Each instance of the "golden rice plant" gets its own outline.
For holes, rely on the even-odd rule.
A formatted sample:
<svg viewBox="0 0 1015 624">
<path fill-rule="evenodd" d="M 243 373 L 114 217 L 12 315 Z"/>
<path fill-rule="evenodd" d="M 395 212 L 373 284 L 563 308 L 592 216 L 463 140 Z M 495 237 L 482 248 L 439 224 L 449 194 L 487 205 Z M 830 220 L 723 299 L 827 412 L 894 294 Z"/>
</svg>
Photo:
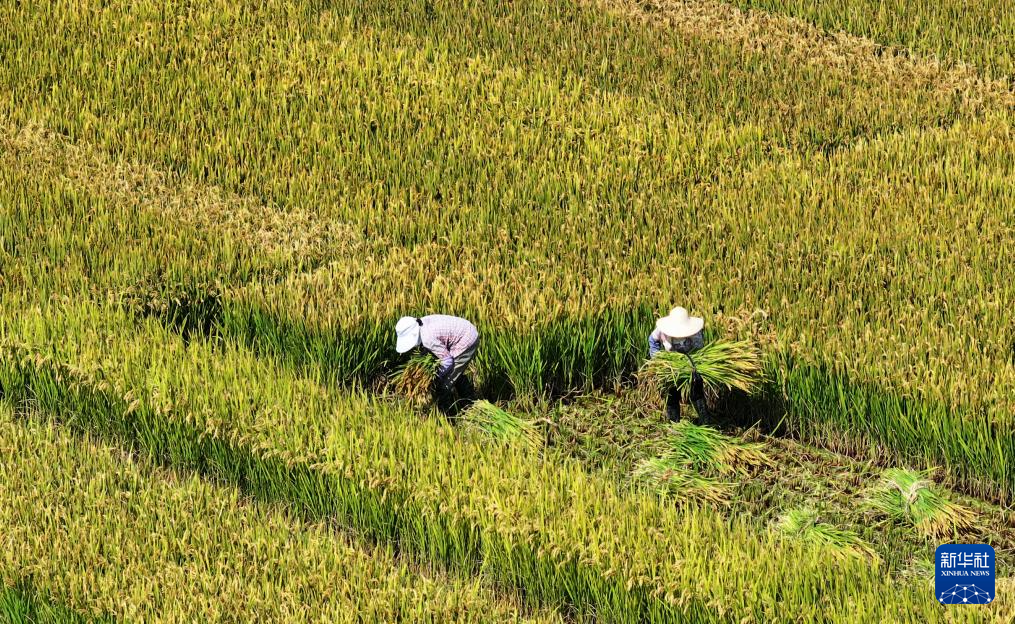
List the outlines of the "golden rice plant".
<svg viewBox="0 0 1015 624">
<path fill-rule="evenodd" d="M 0 357 L 4 394 L 44 406 L 74 425 L 236 484 L 313 517 L 337 518 L 374 538 L 467 575 L 482 572 L 538 601 L 617 621 L 742 619 L 764 621 L 873 621 L 946 619 L 921 587 L 901 586 L 862 566 L 794 545 L 772 546 L 753 525 L 627 493 L 562 459 L 535 460 L 524 449 L 478 443 L 335 384 L 369 382 L 389 361 L 394 308 L 443 309 L 474 319 L 485 336 L 476 371 L 485 382 L 553 397 L 583 389 L 620 386 L 639 367 L 654 316 L 677 291 L 719 327 L 725 314 L 759 313 L 732 336 L 754 342 L 768 334 L 765 389 L 786 398 L 789 428 L 804 437 L 859 453 L 874 448 L 945 464 L 971 490 L 1005 498 L 1015 492 L 1015 375 L 1007 277 L 1013 144 L 1011 111 L 948 87 L 934 70 L 913 81 L 883 80 L 885 71 L 799 62 L 775 47 L 683 35 L 581 2 L 428 2 L 426 19 L 383 2 L 173 4 L 87 0 L 81 3 L 10 3 L 3 8 L 0 120 L 0 335 L 24 347 Z M 857 12 L 868 0 L 804 9 L 775 0 L 766 4 L 842 28 L 1003 66 L 1010 20 L 990 1 L 945 21 L 927 4 Z M 171 284 L 224 282 L 219 340 L 186 342 L 157 315 L 141 319 L 92 305 L 92 298 L 140 283 Z M 668 479 L 679 484 L 687 465 L 708 466 L 694 440 Z M 200 324 L 213 313 L 197 305 Z"/>
<path fill-rule="evenodd" d="M 89 436 L 81 436 L 34 413 L 14 418 L 8 405 L 0 403 L 0 447 L 12 454 L 0 466 L 0 476 L 7 485 L 0 495 L 0 531 L 9 543 L 0 554 L 0 593 L 31 569 L 31 588 L 81 612 L 156 622 L 170 622 L 268 619 L 286 621 L 323 619 L 336 622 L 393 621 L 401 619 L 482 622 L 497 619 L 542 622 L 561 621 L 552 610 L 528 611 L 510 594 L 498 594 L 483 582 L 451 576 L 401 560 L 389 545 L 371 544 L 325 522 L 309 522 L 283 507 L 250 499 L 235 487 L 224 486 L 186 472 L 161 468 L 144 455 L 133 456 Z M 6 609 L 0 597 L 0 615 Z"/>
<path fill-rule="evenodd" d="M 579 3 L 527 2 L 493 11 L 488 3 L 435 1 L 428 19 L 372 1 L 320 7 L 272 0 L 245 11 L 220 0 L 177 15 L 186 37 L 161 36 L 166 11 L 158 2 L 60 4 L 18 3 L 5 12 L 3 131 L 0 231 L 7 232 L 1 287 L 36 298 L 128 284 L 153 274 L 171 284 L 179 277 L 220 278 L 238 288 L 223 299 L 226 336 L 300 366 L 327 365 L 334 380 L 368 385 L 389 359 L 391 311 L 405 305 L 452 310 L 475 320 L 486 338 L 476 371 L 485 380 L 552 396 L 595 387 L 617 387 L 639 366 L 654 313 L 672 304 L 674 289 L 658 287 L 661 274 L 716 327 L 729 315 L 758 312 L 758 327 L 741 327 L 737 340 L 773 334 L 765 389 L 787 397 L 787 426 L 802 437 L 857 453 L 872 446 L 946 465 L 968 490 L 1005 498 L 1015 491 L 1012 336 L 1003 304 L 1014 293 L 1002 270 L 1013 238 L 999 207 L 1010 205 L 1011 110 L 958 84 L 930 59 L 912 80 L 886 80 L 898 54 L 881 67 L 872 51 L 864 64 L 798 62 L 793 45 L 692 34 L 713 23 L 722 7 L 690 7 L 677 42 L 667 29 Z M 907 24 L 899 15 L 928 17 L 919 28 L 944 49 L 995 56 L 1009 25 L 989 3 L 947 21 L 929 19 L 928 8 L 896 5 L 858 20 Z M 818 38 L 809 59 L 832 58 L 842 37 Z M 659 240 L 687 240 L 679 264 Z M 744 26 L 735 13 L 719 26 L 729 32 Z M 675 212 L 701 223 L 691 236 Z M 836 28 L 845 8 L 827 9 Z M 674 80 L 673 89 L 658 89 L 660 77 Z M 50 80 L 53 66 L 64 70 L 58 84 Z"/>
<path fill-rule="evenodd" d="M 676 507 L 657 497 L 626 490 L 564 458 L 532 456 L 530 449 L 473 440 L 438 422 L 423 421 L 388 401 L 330 387 L 322 369 L 294 371 L 285 362 L 263 357 L 241 345 L 196 339 L 188 342 L 152 318 L 142 323 L 115 306 L 53 301 L 37 309 L 20 310 L 0 324 L 1 337 L 19 336 L 24 346 L 0 351 L 0 381 L 10 402 L 27 399 L 79 431 L 92 432 L 150 454 L 174 466 L 189 467 L 243 487 L 245 495 L 279 501 L 303 517 L 332 518 L 382 543 L 398 543 L 399 550 L 465 574 L 481 564 L 485 576 L 522 590 L 532 606 L 565 604 L 576 612 L 632 621 L 668 621 L 682 616 L 708 622 L 715 614 L 700 605 L 719 599 L 739 618 L 758 611 L 767 619 L 791 617 L 822 618 L 856 604 L 870 605 L 861 620 L 884 618 L 902 608 L 932 622 L 938 618 L 933 600 L 915 587 L 894 585 L 864 566 L 847 560 L 831 563 L 819 551 L 773 544 L 745 518 L 727 518 L 692 505 Z M 702 566 L 721 571 L 722 583 L 703 582 Z M 813 602 L 809 588 L 820 578 L 825 599 Z M 730 581 L 745 589 L 734 596 L 727 591 Z"/>
<path fill-rule="evenodd" d="M 940 73 L 939 65 L 946 68 L 952 65 L 969 64 L 991 76 L 1002 78 L 1011 75 L 1015 69 L 1015 53 L 1007 43 L 1015 33 L 1015 20 L 1001 3 L 992 2 L 970 5 L 951 0 L 932 5 L 908 2 L 892 2 L 887 5 L 876 0 L 851 0 L 839 3 L 803 3 L 790 0 L 740 0 L 735 4 L 756 9 L 765 16 L 768 12 L 792 16 L 834 32 L 846 31 L 860 37 L 874 56 L 924 57 L 929 72 Z"/>
</svg>

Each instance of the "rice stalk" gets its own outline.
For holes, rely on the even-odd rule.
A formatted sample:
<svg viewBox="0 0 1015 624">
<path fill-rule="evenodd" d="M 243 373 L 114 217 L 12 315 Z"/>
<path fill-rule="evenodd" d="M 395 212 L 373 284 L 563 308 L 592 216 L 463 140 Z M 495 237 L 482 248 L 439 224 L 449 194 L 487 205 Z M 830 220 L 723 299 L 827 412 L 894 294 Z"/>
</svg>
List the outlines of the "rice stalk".
<svg viewBox="0 0 1015 624">
<path fill-rule="evenodd" d="M 732 485 L 693 472 L 684 464 L 667 457 L 657 457 L 642 460 L 636 465 L 632 473 L 633 480 L 648 486 L 650 490 L 661 496 L 685 502 L 696 502 L 722 506 L 730 505 Z"/>
<path fill-rule="evenodd" d="M 433 355 L 425 351 L 416 351 L 408 360 L 391 375 L 391 385 L 397 393 L 417 406 L 427 403 L 431 397 L 432 385 L 439 369 L 440 363 Z"/>
<path fill-rule="evenodd" d="M 669 426 L 667 441 L 668 448 L 665 457 L 672 462 L 683 466 L 689 470 L 711 475 L 746 477 L 758 469 L 772 465 L 772 460 L 765 451 L 763 443 L 742 441 L 722 433 L 710 427 L 698 425 L 682 420 Z"/>
</svg>

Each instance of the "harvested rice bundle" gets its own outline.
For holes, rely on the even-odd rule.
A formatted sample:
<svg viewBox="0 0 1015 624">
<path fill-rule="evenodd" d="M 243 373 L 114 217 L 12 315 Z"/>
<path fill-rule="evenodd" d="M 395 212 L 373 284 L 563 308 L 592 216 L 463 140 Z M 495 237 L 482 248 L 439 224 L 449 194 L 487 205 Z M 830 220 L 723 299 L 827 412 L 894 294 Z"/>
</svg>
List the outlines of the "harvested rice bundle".
<svg viewBox="0 0 1015 624">
<path fill-rule="evenodd" d="M 416 353 L 402 366 L 395 371 L 391 378 L 391 383 L 396 392 L 416 405 L 421 405 L 429 401 L 431 397 L 431 388 L 439 367 L 439 361 L 431 353 L 422 351 Z"/>
<path fill-rule="evenodd" d="M 503 441 L 519 440 L 528 447 L 535 447 L 541 444 L 542 437 L 538 429 L 530 422 L 520 418 L 485 400 L 480 400 L 473 403 L 464 414 L 465 420 L 494 437 Z"/>
<path fill-rule="evenodd" d="M 865 542 L 854 532 L 837 528 L 831 525 L 818 521 L 817 511 L 812 509 L 793 509 L 784 514 L 775 522 L 774 527 L 777 531 L 789 537 L 807 543 L 819 545 L 826 548 L 834 556 L 838 558 L 845 558 L 851 556 L 865 557 L 880 562 L 880 558 L 870 545 Z"/>
<path fill-rule="evenodd" d="M 750 394 L 757 386 L 762 379 L 762 362 L 760 353 L 754 345 L 747 341 L 720 341 L 709 343 L 689 355 L 694 360 L 694 366 L 702 378 L 706 387 L 714 392 L 721 389 L 730 390 L 736 389 Z M 678 387 L 682 392 L 688 390 L 691 382 L 692 368 L 687 356 L 676 352 L 660 352 L 644 364 L 641 372 L 665 387 Z"/>
<path fill-rule="evenodd" d="M 766 466 L 771 466 L 772 462 L 761 443 L 743 441 L 723 434 L 710 427 L 697 425 L 684 421 L 671 424 L 669 430 L 670 434 L 667 440 L 669 448 L 665 455 L 670 461 L 682 465 L 692 471 L 715 475 L 724 475 L 733 474 L 743 477 L 748 476 L 753 470 Z"/>
<path fill-rule="evenodd" d="M 757 467 L 772 465 L 761 444 L 741 441 L 722 434 L 712 428 L 696 425 L 683 421 L 671 426 L 667 441 L 668 449 L 660 456 L 640 461 L 631 475 L 637 481 L 651 484 L 657 493 L 670 495 L 683 499 L 723 505 L 728 504 L 733 484 L 716 480 L 730 474 L 745 478 Z"/>
<path fill-rule="evenodd" d="M 971 528 L 975 519 L 973 512 L 967 508 L 951 501 L 935 487 L 931 477 L 933 470 L 919 471 L 892 468 L 884 471 L 880 482 L 868 498 L 869 505 L 895 521 L 905 522 L 914 526 L 926 536 L 931 538 L 949 535 L 961 530 Z"/>
</svg>

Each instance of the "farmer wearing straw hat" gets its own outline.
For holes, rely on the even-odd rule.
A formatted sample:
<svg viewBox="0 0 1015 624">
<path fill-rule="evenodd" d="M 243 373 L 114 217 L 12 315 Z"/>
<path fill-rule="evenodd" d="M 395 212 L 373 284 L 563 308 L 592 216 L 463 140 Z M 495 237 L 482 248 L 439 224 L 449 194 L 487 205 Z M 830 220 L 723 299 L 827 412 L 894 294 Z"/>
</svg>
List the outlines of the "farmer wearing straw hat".
<svg viewBox="0 0 1015 624">
<path fill-rule="evenodd" d="M 472 400 L 475 396 L 475 390 L 471 382 L 462 373 L 477 351 L 479 340 L 478 330 L 472 323 L 462 318 L 446 315 L 430 315 L 420 318 L 408 316 L 403 317 L 396 323 L 395 330 L 397 338 L 396 351 L 401 355 L 420 345 L 440 360 L 440 364 L 433 388 L 438 408 L 446 414 L 450 414 L 454 411 L 453 390 L 457 385 L 462 395 Z"/>
<path fill-rule="evenodd" d="M 703 332 L 704 320 L 699 317 L 691 317 L 684 307 L 673 308 L 669 315 L 658 319 L 655 328 L 648 337 L 650 359 L 661 351 L 678 352 L 686 354 L 704 346 Z M 673 387 L 667 392 L 666 411 L 669 421 L 678 421 L 680 417 L 680 404 L 681 398 L 680 389 Z M 692 399 L 696 406 L 703 397 L 703 391 L 699 377 L 695 375 L 696 379 L 692 381 Z M 699 414 L 703 420 L 705 414 Z"/>
</svg>

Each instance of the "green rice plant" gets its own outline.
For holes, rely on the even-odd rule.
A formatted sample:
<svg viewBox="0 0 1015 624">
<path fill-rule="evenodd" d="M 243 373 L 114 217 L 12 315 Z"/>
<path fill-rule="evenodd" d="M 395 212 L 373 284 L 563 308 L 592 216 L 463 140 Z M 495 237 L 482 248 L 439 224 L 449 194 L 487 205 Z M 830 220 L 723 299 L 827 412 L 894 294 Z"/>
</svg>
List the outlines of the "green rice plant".
<svg viewBox="0 0 1015 624">
<path fill-rule="evenodd" d="M 540 430 L 532 423 L 510 413 L 486 400 L 477 400 L 462 414 L 465 420 L 496 439 L 507 441 L 517 441 L 530 448 L 536 448 L 542 444 L 542 436 Z"/>
<path fill-rule="evenodd" d="M 429 402 L 432 394 L 433 384 L 440 366 L 439 360 L 427 351 L 416 350 L 403 365 L 396 369 L 389 380 L 396 393 L 418 406 Z"/>
<path fill-rule="evenodd" d="M 881 481 L 868 496 L 867 503 L 874 509 L 888 516 L 892 521 L 910 524 L 929 538 L 938 538 L 948 536 L 972 527 L 976 517 L 972 510 L 950 500 L 933 484 L 932 469 L 921 471 L 892 468 L 884 471 Z"/>
<path fill-rule="evenodd" d="M 732 492 L 732 485 L 701 475 L 690 470 L 685 464 L 670 457 L 658 457 L 641 460 L 637 463 L 632 473 L 632 477 L 635 481 L 648 485 L 656 494 L 678 501 L 704 503 L 719 506 L 729 505 Z"/>
<path fill-rule="evenodd" d="M 756 346 L 747 341 L 732 341 L 718 340 L 710 342 L 690 354 L 694 367 L 702 377 L 706 388 L 714 392 L 721 390 L 739 390 L 746 393 L 754 392 L 763 379 L 763 364 L 760 353 Z M 642 369 L 643 373 L 665 387 L 677 387 L 683 392 L 689 391 L 692 374 L 692 365 L 685 354 L 673 352 L 660 352 L 645 362 Z"/>
<path fill-rule="evenodd" d="M 855 532 L 835 527 L 819 521 L 817 511 L 812 509 L 792 509 L 781 516 L 774 522 L 774 528 L 780 533 L 794 539 L 824 547 L 836 557 L 862 557 L 877 562 L 881 559 L 870 545 L 863 541 Z"/>
<path fill-rule="evenodd" d="M 666 456 L 672 463 L 681 465 L 688 469 L 705 474 L 722 476 L 731 475 L 746 477 L 756 470 L 772 466 L 772 461 L 766 452 L 763 443 L 742 441 L 726 435 L 711 427 L 692 424 L 687 421 L 670 424 L 668 431 Z"/>
<path fill-rule="evenodd" d="M 23 581 L 16 581 L 12 584 L 0 583 L 0 621 L 12 624 L 113 624 L 114 619 L 106 617 L 90 617 L 76 612 L 43 596 L 28 583 Z"/>
</svg>

